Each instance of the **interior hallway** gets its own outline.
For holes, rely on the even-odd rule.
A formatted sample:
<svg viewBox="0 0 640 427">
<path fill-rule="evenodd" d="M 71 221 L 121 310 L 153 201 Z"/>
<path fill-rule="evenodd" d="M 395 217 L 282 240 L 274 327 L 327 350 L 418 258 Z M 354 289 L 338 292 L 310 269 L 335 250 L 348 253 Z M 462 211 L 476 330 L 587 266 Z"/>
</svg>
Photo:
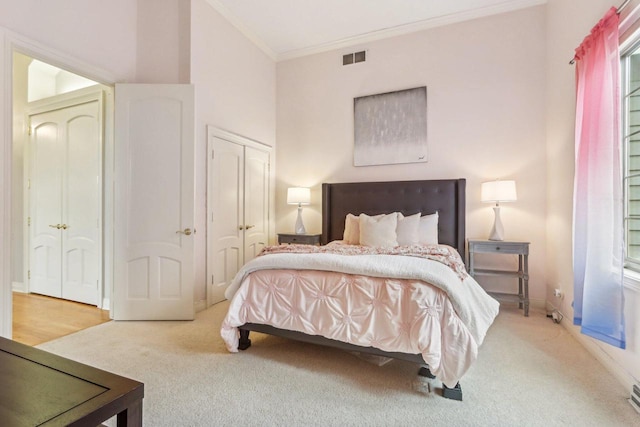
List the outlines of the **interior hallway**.
<svg viewBox="0 0 640 427">
<path fill-rule="evenodd" d="M 21 343 L 33 346 L 103 323 L 110 321 L 109 312 L 90 305 L 34 294 L 27 294 L 13 291 L 13 339 Z"/>
</svg>

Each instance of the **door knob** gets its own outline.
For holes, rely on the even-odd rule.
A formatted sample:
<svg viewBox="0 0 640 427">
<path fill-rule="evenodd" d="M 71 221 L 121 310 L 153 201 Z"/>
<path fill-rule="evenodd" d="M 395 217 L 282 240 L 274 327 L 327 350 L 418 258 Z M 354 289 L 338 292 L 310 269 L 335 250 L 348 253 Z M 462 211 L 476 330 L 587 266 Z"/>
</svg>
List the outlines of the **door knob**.
<svg viewBox="0 0 640 427">
<path fill-rule="evenodd" d="M 249 229 L 255 227 L 255 225 L 250 225 L 246 226 L 246 229 Z"/>
<path fill-rule="evenodd" d="M 68 227 L 69 229 L 69 226 L 65 224 L 61 224 L 59 228 L 63 228 L 61 229 L 66 230 Z"/>
<path fill-rule="evenodd" d="M 180 230 L 175 233 L 178 234 L 190 235 L 192 234 L 192 230 L 189 228 L 185 228 L 184 230 Z"/>
<path fill-rule="evenodd" d="M 61 224 L 51 225 L 50 223 L 49 227 L 59 229 L 63 228 L 62 227 L 62 225 Z"/>
</svg>

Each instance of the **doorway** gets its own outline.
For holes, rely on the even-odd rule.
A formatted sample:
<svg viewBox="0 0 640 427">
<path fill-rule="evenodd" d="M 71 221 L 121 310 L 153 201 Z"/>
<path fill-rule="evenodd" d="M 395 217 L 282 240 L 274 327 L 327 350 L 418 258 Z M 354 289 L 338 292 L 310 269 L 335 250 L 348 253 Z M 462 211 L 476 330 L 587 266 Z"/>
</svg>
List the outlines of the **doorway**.
<svg viewBox="0 0 640 427">
<path fill-rule="evenodd" d="M 15 51 L 13 57 L 13 121 L 11 275 L 13 293 L 31 294 L 35 293 L 82 302 L 101 312 L 103 307 L 108 308 L 108 299 L 103 291 L 104 259 L 102 255 L 104 229 L 102 216 L 103 184 L 103 158 L 105 127 L 104 121 L 105 103 L 102 95 L 110 89 L 91 80 Z M 68 224 L 70 216 L 76 216 L 76 227 Z M 48 304 L 52 306 L 65 307 L 66 300 L 59 300 L 60 305 Z M 76 229 L 74 233 L 67 233 L 72 227 Z"/>
</svg>

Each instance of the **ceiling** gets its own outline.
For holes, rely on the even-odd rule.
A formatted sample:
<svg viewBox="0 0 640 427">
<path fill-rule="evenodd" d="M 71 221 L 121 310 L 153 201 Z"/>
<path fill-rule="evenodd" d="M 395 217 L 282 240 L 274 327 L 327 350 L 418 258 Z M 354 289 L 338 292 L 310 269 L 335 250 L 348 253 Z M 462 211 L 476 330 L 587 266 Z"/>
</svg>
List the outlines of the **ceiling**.
<svg viewBox="0 0 640 427">
<path fill-rule="evenodd" d="M 206 0 L 218 11 L 274 60 L 282 60 L 340 48 L 392 36 L 454 23 L 546 3 L 548 0 Z"/>
</svg>

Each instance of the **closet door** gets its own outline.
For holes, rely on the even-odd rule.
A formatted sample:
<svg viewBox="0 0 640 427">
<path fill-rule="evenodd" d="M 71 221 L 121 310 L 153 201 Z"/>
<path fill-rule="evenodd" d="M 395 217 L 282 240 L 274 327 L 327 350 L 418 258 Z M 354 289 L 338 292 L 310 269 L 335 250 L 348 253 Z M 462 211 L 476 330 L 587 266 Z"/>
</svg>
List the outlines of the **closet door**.
<svg viewBox="0 0 640 427">
<path fill-rule="evenodd" d="M 101 277 L 101 125 L 101 111 L 98 99 L 54 109 L 30 116 L 31 138 L 30 219 L 30 291 L 94 305 L 98 304 L 98 293 Z"/>
<path fill-rule="evenodd" d="M 209 154 L 207 190 L 208 196 L 207 247 L 207 268 L 209 283 L 206 302 L 210 305 L 225 299 L 224 293 L 239 270 L 245 263 L 256 256 L 268 242 L 269 237 L 270 173 L 270 156 L 269 147 L 265 146 L 261 149 L 261 145 L 236 135 L 217 130 L 224 137 L 219 137 L 209 129 Z"/>
<path fill-rule="evenodd" d="M 216 137 L 211 137 L 209 141 L 208 187 L 208 228 L 207 232 L 208 248 L 208 266 L 210 280 L 208 288 L 208 303 L 212 304 L 224 300 L 224 292 L 237 272 L 244 263 L 244 233 L 245 229 L 244 218 L 244 191 L 245 179 L 244 146 Z"/>
<path fill-rule="evenodd" d="M 36 115 L 31 117 L 30 163 L 31 169 L 29 190 L 30 200 L 29 229 L 29 288 L 30 292 L 56 297 L 62 297 L 61 279 L 62 253 L 62 176 L 63 154 L 62 145 L 58 136 L 62 131 L 59 123 L 61 114 L 57 112 Z"/>
<path fill-rule="evenodd" d="M 63 170 L 62 182 L 64 190 L 62 204 L 62 298 L 94 305 L 98 304 L 98 292 L 101 275 L 101 121 L 99 102 L 95 101 L 67 109 L 65 120 L 65 166 Z"/>
<path fill-rule="evenodd" d="M 245 263 L 256 257 L 268 241 L 269 211 L 269 177 L 270 171 L 269 154 L 270 153 L 247 146 L 245 149 L 245 185 L 244 189 L 245 215 L 244 253 L 243 262 Z"/>
</svg>

